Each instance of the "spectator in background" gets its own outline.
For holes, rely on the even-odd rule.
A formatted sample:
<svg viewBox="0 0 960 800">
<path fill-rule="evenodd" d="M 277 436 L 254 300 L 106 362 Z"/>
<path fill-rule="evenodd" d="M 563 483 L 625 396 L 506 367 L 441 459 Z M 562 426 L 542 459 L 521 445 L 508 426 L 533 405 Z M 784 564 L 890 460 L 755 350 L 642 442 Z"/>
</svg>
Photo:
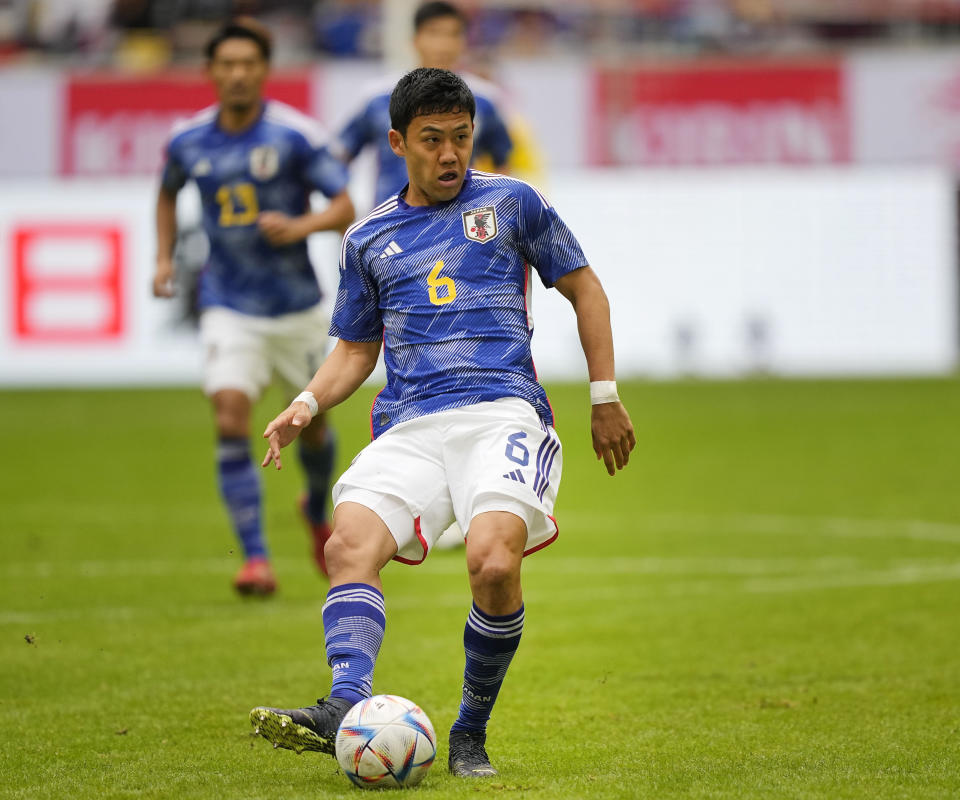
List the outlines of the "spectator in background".
<svg viewBox="0 0 960 800">
<path fill-rule="evenodd" d="M 400 190 L 408 183 L 405 162 L 392 151 L 388 139 L 391 128 L 389 109 L 390 94 L 399 76 L 391 75 L 369 88 L 357 109 L 339 131 L 330 149 L 346 163 L 352 162 L 366 147 L 373 147 L 378 161 L 374 199 L 375 206 Z M 467 37 L 467 19 L 458 6 L 438 0 L 423 3 L 415 14 L 413 44 L 422 67 L 454 69 L 459 65 L 466 49 Z M 512 143 L 501 109 L 496 88 L 478 77 L 461 73 L 473 92 L 477 104 L 474 157 L 486 154 L 494 171 L 504 171 L 512 149 Z"/>
</svg>

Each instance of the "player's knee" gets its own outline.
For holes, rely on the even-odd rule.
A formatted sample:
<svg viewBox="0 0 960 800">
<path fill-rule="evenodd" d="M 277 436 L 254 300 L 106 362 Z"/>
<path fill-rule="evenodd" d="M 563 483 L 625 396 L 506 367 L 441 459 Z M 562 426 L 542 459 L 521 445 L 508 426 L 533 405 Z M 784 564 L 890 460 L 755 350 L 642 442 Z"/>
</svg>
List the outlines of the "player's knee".
<svg viewBox="0 0 960 800">
<path fill-rule="evenodd" d="M 247 419 L 243 416 L 229 410 L 218 410 L 215 413 L 215 423 L 218 435 L 222 438 L 232 438 L 245 437 L 249 436 L 249 427 Z"/>
<path fill-rule="evenodd" d="M 214 419 L 217 432 L 220 437 L 244 437 L 249 436 L 250 413 L 250 400 L 241 392 L 234 390 L 222 390 L 213 396 Z"/>
<path fill-rule="evenodd" d="M 469 555 L 467 565 L 471 584 L 476 586 L 499 587 L 510 585 L 518 580 L 520 571 L 519 564 L 513 554 L 504 548 L 499 548 Z"/>
<path fill-rule="evenodd" d="M 338 522 L 334 527 L 325 545 L 324 553 L 329 570 L 330 569 L 357 561 L 361 550 L 356 531 L 350 525 Z"/>
<path fill-rule="evenodd" d="M 340 520 L 335 518 L 335 524 L 330 537 L 325 545 L 324 552 L 327 568 L 331 577 L 346 574 L 365 574 L 378 571 L 392 556 L 396 551 L 396 545 L 387 535 L 388 541 L 382 541 L 378 533 L 352 520 Z"/>
</svg>

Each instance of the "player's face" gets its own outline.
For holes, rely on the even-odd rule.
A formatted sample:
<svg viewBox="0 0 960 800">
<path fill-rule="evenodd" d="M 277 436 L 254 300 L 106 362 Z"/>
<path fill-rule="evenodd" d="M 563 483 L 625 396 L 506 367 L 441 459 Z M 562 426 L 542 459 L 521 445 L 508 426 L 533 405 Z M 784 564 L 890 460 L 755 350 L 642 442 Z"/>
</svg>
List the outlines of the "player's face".
<svg viewBox="0 0 960 800">
<path fill-rule="evenodd" d="M 431 205 L 453 199 L 461 189 L 473 150 L 473 122 L 466 110 L 447 113 L 418 116 L 411 121 L 404 138 L 397 130 L 391 130 L 389 136 L 392 149 L 397 155 L 405 158 L 410 184 L 406 200 L 411 205 Z"/>
<path fill-rule="evenodd" d="M 260 101 L 263 84 L 268 74 L 268 64 L 255 41 L 247 39 L 237 38 L 224 40 L 217 48 L 208 66 L 208 74 L 215 86 L 221 105 L 235 111 L 240 111 L 248 109 Z"/>
<path fill-rule="evenodd" d="M 420 66 L 444 69 L 453 69 L 459 62 L 465 49 L 466 41 L 464 26 L 458 18 L 451 16 L 434 18 L 422 24 L 414 37 L 413 43 L 420 59 Z"/>
</svg>

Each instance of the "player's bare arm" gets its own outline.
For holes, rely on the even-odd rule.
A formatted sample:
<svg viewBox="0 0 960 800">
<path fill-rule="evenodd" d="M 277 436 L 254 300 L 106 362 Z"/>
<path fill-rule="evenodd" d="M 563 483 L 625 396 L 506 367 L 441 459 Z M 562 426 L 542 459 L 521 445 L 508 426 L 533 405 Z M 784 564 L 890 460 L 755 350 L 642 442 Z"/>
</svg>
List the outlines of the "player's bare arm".
<svg viewBox="0 0 960 800">
<path fill-rule="evenodd" d="M 613 342 L 608 299 L 595 272 L 588 266 L 566 274 L 556 282 L 556 287 L 573 305 L 577 319 L 579 336 L 586 359 L 590 381 L 615 381 Z M 608 472 L 611 476 L 628 463 L 630 454 L 636 443 L 632 422 L 623 404 L 617 401 L 592 404 L 591 427 L 593 446 L 598 459 L 602 459 Z"/>
<path fill-rule="evenodd" d="M 309 212 L 299 216 L 290 216 L 278 211 L 267 211 L 260 214 L 257 221 L 260 231 L 269 242 L 276 246 L 289 245 L 304 239 L 312 233 L 327 231 L 337 231 L 343 233 L 355 218 L 355 210 L 349 193 L 345 190 L 332 198 L 326 208 L 317 212 Z"/>
<path fill-rule="evenodd" d="M 158 193 L 156 209 L 156 230 L 157 252 L 156 264 L 153 282 L 153 294 L 157 297 L 168 298 L 174 296 L 174 289 L 175 267 L 172 256 L 177 231 L 176 214 L 176 196 L 162 187 Z"/>
<path fill-rule="evenodd" d="M 317 401 L 318 413 L 325 412 L 351 395 L 372 372 L 378 361 L 381 345 L 381 341 L 365 342 L 353 342 L 340 339 L 304 391 L 312 393 Z M 268 450 L 261 465 L 265 467 L 273 462 L 278 470 L 282 468 L 280 450 L 290 444 L 311 421 L 314 416 L 305 402 L 295 401 L 266 426 L 263 437 L 268 440 Z"/>
</svg>

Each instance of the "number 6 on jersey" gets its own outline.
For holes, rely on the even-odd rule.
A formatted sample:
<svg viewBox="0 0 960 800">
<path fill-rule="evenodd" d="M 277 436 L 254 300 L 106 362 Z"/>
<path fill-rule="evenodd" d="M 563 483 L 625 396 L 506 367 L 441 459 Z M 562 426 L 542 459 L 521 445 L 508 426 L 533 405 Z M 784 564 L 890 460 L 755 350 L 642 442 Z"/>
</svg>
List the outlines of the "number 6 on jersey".
<svg viewBox="0 0 960 800">
<path fill-rule="evenodd" d="M 444 266 L 444 262 L 440 259 L 436 264 L 430 273 L 427 280 L 428 286 L 428 290 L 431 303 L 438 306 L 447 304 L 454 301 L 457 293 L 455 283 L 452 278 L 448 277 L 439 278 L 439 275 Z M 447 291 L 443 297 L 439 295 L 438 291 L 441 287 Z"/>
</svg>

